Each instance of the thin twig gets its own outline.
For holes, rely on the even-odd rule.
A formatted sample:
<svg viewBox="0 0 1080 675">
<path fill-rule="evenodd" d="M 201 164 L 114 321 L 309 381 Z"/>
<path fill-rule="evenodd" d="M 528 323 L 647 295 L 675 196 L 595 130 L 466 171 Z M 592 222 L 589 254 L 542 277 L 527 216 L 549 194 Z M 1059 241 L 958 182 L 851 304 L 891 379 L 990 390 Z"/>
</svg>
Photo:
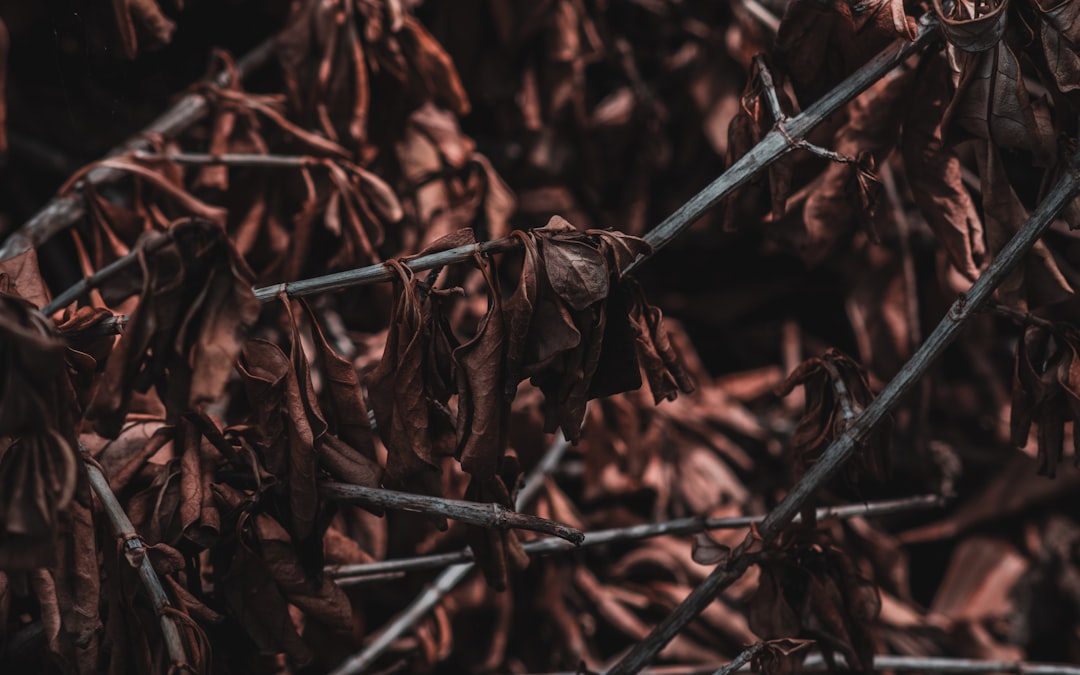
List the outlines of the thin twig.
<svg viewBox="0 0 1080 675">
<path fill-rule="evenodd" d="M 884 161 L 880 171 L 880 175 L 887 197 L 892 205 L 898 240 L 898 247 L 900 252 L 906 299 L 905 305 L 910 341 L 913 348 L 918 346 L 922 340 L 921 322 L 919 316 L 918 289 L 917 276 L 911 244 L 911 226 L 905 212 L 895 176 L 889 163 Z"/>
<path fill-rule="evenodd" d="M 133 264 L 137 261 L 140 249 L 135 249 L 74 284 L 59 294 L 40 311 L 48 317 L 65 307 L 89 291 Z M 153 253 L 172 241 L 171 230 L 166 232 L 154 233 L 153 238 L 145 243 L 141 250 L 145 254 Z"/>
<path fill-rule="evenodd" d="M 739 4 L 753 17 L 756 19 L 772 33 L 776 35 L 780 26 L 780 19 L 770 10 L 756 0 L 740 0 Z"/>
<path fill-rule="evenodd" d="M 292 282 L 276 284 L 254 290 L 255 295 L 261 302 L 267 302 L 275 298 L 283 292 L 289 297 L 301 297 L 328 291 L 392 280 L 397 277 L 389 263 L 380 263 L 364 267 Z M 516 248 L 521 244 L 517 237 L 506 237 L 483 243 L 470 244 L 428 255 L 400 261 L 415 272 L 424 271 L 470 260 L 477 254 L 486 254 L 503 252 Z"/>
<path fill-rule="evenodd" d="M 7 259 L 39 246 L 56 234 L 77 222 L 85 214 L 85 203 L 81 193 L 81 185 L 76 185 L 74 189 L 65 195 L 55 197 L 18 230 L 11 234 L 0 249 L 0 260 Z M 109 157 L 150 149 L 149 139 L 155 137 L 173 137 L 182 132 L 204 117 L 210 109 L 206 97 L 199 93 L 189 93 L 135 136 L 109 151 Z M 235 71 L 239 77 L 243 78 L 269 61 L 275 50 L 275 41 L 270 37 L 236 62 Z M 122 176 L 122 172 L 107 168 L 98 168 L 88 173 L 84 180 L 96 184 L 108 183 Z M 232 75 L 226 68 L 214 80 L 215 86 L 226 87 L 231 83 Z"/>
<path fill-rule="evenodd" d="M 781 106 L 776 88 L 775 82 L 765 60 L 764 55 L 759 54 L 753 57 L 753 61 L 758 69 L 758 76 L 762 86 L 765 91 L 767 103 L 775 123 L 783 122 L 787 117 Z"/>
<path fill-rule="evenodd" d="M 534 556 L 668 535 L 681 536 L 707 531 L 742 528 L 762 521 L 765 516 L 743 516 L 722 518 L 687 517 L 660 522 L 586 532 L 584 541 L 578 547 L 557 538 L 548 538 L 525 542 L 522 547 L 528 555 Z M 441 568 L 475 559 L 471 548 L 459 551 L 357 564 L 327 566 L 323 570 L 341 586 L 355 585 L 381 579 L 385 574 Z M 817 509 L 817 520 L 829 518 L 876 517 L 898 513 L 939 507 L 945 503 L 945 499 L 934 494 L 912 497 L 822 508 Z"/>
<path fill-rule="evenodd" d="M 452 566 L 444 571 L 430 584 L 421 593 L 414 601 L 387 624 L 363 650 L 351 656 L 330 673 L 332 675 L 355 675 L 369 669 L 401 635 L 410 629 L 429 612 L 475 568 L 474 563 L 469 562 Z M 554 469 L 569 445 L 560 432 L 539 463 L 534 467 L 517 497 L 515 504 L 517 510 L 522 510 L 538 495 L 546 478 Z"/>
<path fill-rule="evenodd" d="M 1021 326 L 1036 326 L 1052 331 L 1056 331 L 1061 328 L 1052 321 L 1035 315 L 1029 312 L 1015 309 L 996 301 L 991 301 L 987 307 L 987 311 L 1000 315 L 1008 319 Z"/>
<path fill-rule="evenodd" d="M 876 655 L 874 659 L 874 671 L 881 671 L 977 674 L 990 673 L 1010 673 L 1014 675 L 1080 675 L 1080 667 L 1072 664 L 999 660 L 984 660 L 944 657 Z M 720 672 L 715 666 L 690 665 L 686 666 L 667 666 L 643 669 L 639 675 L 713 675 Z M 828 672 L 830 668 L 820 654 L 811 654 L 802 665 L 803 672 Z M 848 667 L 842 655 L 835 655 L 837 669 L 844 669 Z M 581 671 L 552 672 L 543 675 L 575 675 Z M 744 663 L 737 672 L 749 672 L 752 667 Z"/>
<path fill-rule="evenodd" d="M 771 542 L 826 480 L 830 478 L 874 431 L 958 335 L 965 322 L 980 308 L 1047 229 L 1064 206 L 1080 190 L 1080 174 L 1075 166 L 1079 158 L 1074 156 L 1065 172 L 1029 219 L 1010 240 L 967 293 L 960 296 L 911 359 L 842 435 L 834 441 L 786 497 L 766 518 L 757 531 L 765 542 Z M 746 557 L 738 554 L 746 549 L 745 544 L 737 549 L 729 566 L 719 566 L 670 614 L 609 671 L 609 675 L 627 675 L 640 671 L 686 625 L 708 606 L 718 593 L 740 577 L 749 565 Z"/>
<path fill-rule="evenodd" d="M 166 610 L 171 607 L 168 598 L 146 552 L 146 547 L 112 490 L 106 478 L 94 461 L 85 461 L 90 484 L 99 499 L 116 535 L 122 540 L 126 553 L 133 553 L 139 559 L 138 574 L 160 623 L 164 643 L 175 671 L 180 672 L 191 669 L 192 664 L 188 663 L 181 636 L 180 628 Z M 80 451 L 86 452 L 80 442 Z"/>
<path fill-rule="evenodd" d="M 874 670 L 889 670 L 906 672 L 967 673 L 1013 673 L 1017 675 L 1080 675 L 1080 666 L 1067 664 L 998 660 L 983 660 L 941 657 L 895 656 L 882 655 L 874 658 Z M 808 659 L 806 666 L 823 671 L 827 666 L 819 656 L 813 663 Z"/>
<path fill-rule="evenodd" d="M 856 415 L 851 403 L 851 397 L 844 381 L 834 363 L 827 358 L 822 360 L 822 364 L 828 373 L 835 393 L 836 399 L 840 407 L 844 427 L 850 426 Z"/>
<path fill-rule="evenodd" d="M 513 511 L 497 503 L 485 503 L 443 498 L 334 482 L 321 483 L 319 490 L 325 496 L 333 500 L 373 507 L 435 515 L 482 527 L 502 530 L 521 529 L 552 535 L 579 545 L 584 539 L 584 534 L 579 530 L 551 520 Z"/>
<path fill-rule="evenodd" d="M 751 660 L 757 656 L 764 648 L 764 643 L 759 641 L 745 649 L 739 654 L 728 664 L 714 671 L 713 675 L 731 675 L 749 664 Z"/>
<path fill-rule="evenodd" d="M 248 153 L 225 153 L 221 154 L 178 152 L 159 153 L 144 151 L 137 151 L 132 155 L 134 159 L 149 162 L 172 162 L 189 165 L 219 165 L 235 167 L 268 168 L 313 168 L 324 165 L 333 160 L 309 156 L 296 156 Z"/>
</svg>

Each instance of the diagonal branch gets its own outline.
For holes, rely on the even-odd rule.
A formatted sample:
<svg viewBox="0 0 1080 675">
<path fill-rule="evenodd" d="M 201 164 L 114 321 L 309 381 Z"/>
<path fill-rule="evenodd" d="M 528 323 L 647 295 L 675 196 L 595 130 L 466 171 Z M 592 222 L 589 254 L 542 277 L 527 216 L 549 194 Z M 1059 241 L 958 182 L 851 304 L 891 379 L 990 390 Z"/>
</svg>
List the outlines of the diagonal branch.
<svg viewBox="0 0 1080 675">
<path fill-rule="evenodd" d="M 510 510 L 497 503 L 483 503 L 443 498 L 334 482 L 321 483 L 320 492 L 325 496 L 334 500 L 366 506 L 436 515 L 491 529 L 524 529 L 551 535 L 574 544 L 580 544 L 585 538 L 579 530 L 554 521 Z"/>
<path fill-rule="evenodd" d="M 539 539 L 523 543 L 523 550 L 530 556 L 534 556 L 668 535 L 682 536 L 707 531 L 742 528 L 764 520 L 764 516 L 743 516 L 723 518 L 688 517 L 660 522 L 586 532 L 584 541 L 577 546 L 557 538 Z M 357 564 L 328 566 L 323 570 L 343 587 L 377 580 L 388 574 L 398 574 L 410 571 L 441 568 L 475 559 L 471 548 L 458 551 Z M 944 503 L 944 499 L 934 494 L 913 497 L 823 508 L 817 509 L 817 518 L 821 520 L 832 517 L 843 519 L 858 517 L 871 517 L 938 507 Z"/>
<path fill-rule="evenodd" d="M 1080 190 L 1080 175 L 1077 171 L 1078 156 L 1073 156 L 1067 169 L 1029 219 L 1009 241 L 983 274 L 966 293 L 959 297 L 919 349 L 872 403 L 865 408 L 843 435 L 834 441 L 786 497 L 764 520 L 757 531 L 765 542 L 773 541 L 819 487 L 837 471 L 898 404 L 903 397 L 955 339 L 968 319 L 976 313 L 1048 228 L 1062 209 Z M 745 551 L 746 543 L 736 551 L 729 566 L 719 566 L 666 618 L 609 671 L 609 675 L 628 675 L 640 671 L 686 625 L 708 606 L 719 592 L 741 576 L 750 564 L 747 556 L 738 554 Z"/>
<path fill-rule="evenodd" d="M 41 309 L 41 313 L 47 317 L 53 314 L 122 271 L 138 260 L 139 249 L 136 249 L 121 257 L 74 284 L 56 296 L 46 305 Z M 153 234 L 155 238 L 147 242 L 141 250 L 145 254 L 150 254 L 162 248 L 174 240 L 170 231 Z"/>
<path fill-rule="evenodd" d="M 928 43 L 937 34 L 937 25 L 928 13 L 919 19 L 919 33 L 914 41 L 900 39 L 891 44 L 800 114 L 779 124 L 748 152 L 712 183 L 684 204 L 644 237 L 656 252 L 663 248 L 721 200 L 746 183 L 761 170 L 795 149 L 810 131 Z M 645 257 L 640 257 L 625 270 L 630 272 L 644 261 Z"/>
<path fill-rule="evenodd" d="M 19 229 L 10 235 L 0 248 L 0 260 L 7 259 L 39 246 L 56 234 L 76 223 L 85 214 L 85 203 L 81 195 L 81 187 L 77 185 L 73 190 L 62 196 L 55 197 Z M 191 92 L 152 122 L 138 134 L 108 152 L 108 156 L 122 155 L 137 151 L 150 149 L 149 139 L 156 136 L 172 137 L 182 132 L 204 117 L 208 111 L 208 102 L 202 94 Z M 275 50 L 275 41 L 270 37 L 236 62 L 235 71 L 239 78 L 243 78 L 269 61 Z M 122 173 L 108 168 L 99 168 L 90 172 L 84 179 L 96 185 L 116 180 Z M 233 78 L 226 68 L 213 81 L 219 87 L 228 86 Z"/>
<path fill-rule="evenodd" d="M 180 630 L 175 619 L 169 615 L 170 605 L 167 595 L 146 552 L 146 547 L 112 490 L 106 478 L 97 464 L 92 461 L 85 461 L 90 484 L 101 503 L 114 532 L 122 541 L 129 560 L 138 559 L 138 574 L 156 615 L 158 616 L 166 649 L 173 666 L 170 672 L 182 672 L 190 668 L 183 645 Z M 80 449 L 86 453 L 80 442 Z"/>
</svg>

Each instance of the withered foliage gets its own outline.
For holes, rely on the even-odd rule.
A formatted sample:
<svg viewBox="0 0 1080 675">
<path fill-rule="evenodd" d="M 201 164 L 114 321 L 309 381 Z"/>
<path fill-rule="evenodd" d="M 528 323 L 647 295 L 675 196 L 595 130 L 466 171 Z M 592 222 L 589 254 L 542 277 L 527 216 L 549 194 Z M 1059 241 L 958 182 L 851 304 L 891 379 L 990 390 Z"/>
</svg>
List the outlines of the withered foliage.
<svg viewBox="0 0 1080 675">
<path fill-rule="evenodd" d="M 858 672 L 872 672 L 875 643 L 870 627 L 877 618 L 881 607 L 877 590 L 872 583 L 861 575 L 853 560 L 843 551 L 827 541 L 814 541 L 818 537 L 796 533 L 789 541 L 781 541 L 777 551 L 766 550 L 760 563 L 761 574 L 756 591 L 749 601 L 749 625 L 759 636 L 772 640 L 794 637 L 812 638 L 831 667 L 835 667 L 834 653 L 841 652 L 852 669 Z M 801 659 L 798 650 L 770 651 L 770 672 L 798 672 Z"/>
<path fill-rule="evenodd" d="M 835 350 L 829 350 L 820 357 L 811 358 L 799 365 L 776 390 L 777 395 L 788 395 L 797 386 L 804 386 L 805 410 L 795 427 L 791 439 L 791 448 L 795 480 L 799 479 L 829 445 L 850 430 L 854 422 L 873 398 L 865 373 L 858 363 Z M 849 477 L 854 481 L 861 474 L 878 481 L 884 480 L 889 472 L 892 431 L 892 424 L 882 423 L 847 466 Z"/>
<path fill-rule="evenodd" d="M 1080 364 L 1077 360 L 1077 336 L 1070 328 L 1057 333 L 1044 326 L 1028 326 L 1018 344 L 1012 394 L 1011 439 L 1016 446 L 1023 446 L 1026 442 L 1033 423 L 1037 421 L 1039 472 L 1053 478 L 1064 454 L 1066 420 L 1076 423 L 1080 416 Z M 1073 432 L 1074 461 L 1080 465 L 1080 435 Z"/>
<path fill-rule="evenodd" d="M 1080 653 L 1080 525 L 1075 517 L 1080 476 L 1077 271 L 1080 200 L 1073 200 L 997 291 L 996 316 L 980 315 L 932 373 L 863 439 L 840 479 L 818 486 L 796 524 L 766 542 L 755 525 L 688 534 L 687 522 L 764 513 L 787 495 L 834 442 L 860 430 L 860 415 L 909 359 L 955 297 L 979 277 L 1060 176 L 1075 171 L 1080 55 L 1079 0 L 1017 2 L 670 0 L 306 0 L 216 3 L 113 0 L 75 31 L 29 2 L 0 11 L 0 155 L 12 166 L 0 195 L 0 235 L 31 215 L 39 191 L 57 191 L 71 227 L 50 226 L 48 242 L 0 262 L 0 672 L 143 673 L 326 673 L 370 646 L 420 592 L 441 599 L 373 659 L 379 672 L 603 672 L 683 602 L 714 567 L 753 562 L 659 653 L 663 666 L 718 669 L 752 644 L 754 668 L 775 675 L 799 672 L 809 652 L 833 668 L 872 672 L 875 654 L 1074 661 Z M 520 509 L 592 533 L 615 529 L 609 544 L 529 559 L 536 533 L 458 523 L 446 514 L 367 509 L 328 498 L 327 482 Z M 792 147 L 656 256 L 647 231 L 772 133 Z M 796 139 L 787 124 L 876 56 L 934 30 L 922 49 Z M 195 86 L 201 118 L 141 137 L 142 146 L 78 166 L 155 113 L 207 62 L 212 77 Z M 944 513 L 817 519 L 815 507 L 924 493 L 957 497 Z M 453 587 L 430 570 L 367 575 L 354 567 L 467 547 L 480 570 Z M 342 271 L 338 291 L 300 299 L 258 288 Z M 23 57 L 36 42 L 55 43 L 65 91 L 36 92 L 46 58 Z M 272 57 L 245 82 L 230 51 L 269 38 Z M 41 310 L 71 283 L 106 270 L 82 295 L 47 317 Z M 521 504 L 523 481 L 566 439 L 571 445 Z M 79 93 L 115 118 L 107 127 L 76 118 Z M 350 288 L 341 280 L 362 267 L 390 282 Z M 465 247 L 471 252 L 432 268 L 417 259 Z M 634 539 L 635 527 L 676 520 L 653 538 Z M 110 491 L 135 532 L 117 533 Z M 88 465 L 107 478 L 95 497 Z"/>
</svg>

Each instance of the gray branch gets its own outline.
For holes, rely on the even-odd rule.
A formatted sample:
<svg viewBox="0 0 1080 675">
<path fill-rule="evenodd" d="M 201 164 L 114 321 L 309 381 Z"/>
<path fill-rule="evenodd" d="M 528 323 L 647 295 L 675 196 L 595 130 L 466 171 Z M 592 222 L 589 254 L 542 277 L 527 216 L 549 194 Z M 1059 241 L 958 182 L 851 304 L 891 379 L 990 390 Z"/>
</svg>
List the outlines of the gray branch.
<svg viewBox="0 0 1080 675">
<path fill-rule="evenodd" d="M 134 552 L 139 561 L 137 571 L 155 613 L 159 620 L 165 646 L 175 672 L 182 672 L 194 664 L 188 664 L 179 628 L 175 619 L 169 616 L 166 610 L 170 605 L 167 595 L 146 552 L 146 547 L 112 490 L 106 478 L 96 463 L 89 461 L 85 461 L 91 487 L 101 503 L 114 532 L 122 541 L 125 548 L 125 554 Z M 85 454 L 85 450 L 80 442 L 80 448 Z"/>
<path fill-rule="evenodd" d="M 531 557 L 621 542 L 635 541 L 666 535 L 682 536 L 707 531 L 742 528 L 763 521 L 765 516 L 742 516 L 723 518 L 688 517 L 660 522 L 586 532 L 584 541 L 577 546 L 558 538 L 539 539 L 523 543 L 523 550 Z M 443 568 L 475 559 L 470 548 L 458 551 L 357 564 L 328 566 L 323 570 L 342 586 L 356 585 L 384 579 L 388 575 L 398 576 L 405 572 Z M 945 500 L 935 494 L 913 497 L 823 508 L 817 509 L 817 518 L 821 520 L 832 517 L 843 519 L 858 517 L 873 517 L 942 506 Z"/>
<path fill-rule="evenodd" d="M 585 537 L 579 530 L 554 521 L 510 510 L 497 503 L 485 503 L 443 498 L 334 482 L 325 482 L 320 485 L 319 490 L 323 495 L 333 500 L 371 507 L 436 515 L 482 527 L 501 530 L 522 529 L 548 534 L 579 545 Z"/>
</svg>

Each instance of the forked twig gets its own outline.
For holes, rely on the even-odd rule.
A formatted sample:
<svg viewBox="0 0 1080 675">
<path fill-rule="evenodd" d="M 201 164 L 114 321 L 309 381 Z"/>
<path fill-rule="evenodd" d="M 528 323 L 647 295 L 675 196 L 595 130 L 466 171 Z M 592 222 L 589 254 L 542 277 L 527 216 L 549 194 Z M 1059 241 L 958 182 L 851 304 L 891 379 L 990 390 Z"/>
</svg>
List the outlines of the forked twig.
<svg viewBox="0 0 1080 675">
<path fill-rule="evenodd" d="M 366 506 L 436 515 L 482 527 L 502 530 L 513 529 L 523 529 L 552 535 L 576 545 L 584 541 L 584 534 L 576 529 L 554 521 L 510 510 L 497 503 L 485 503 L 443 498 L 334 482 L 327 482 L 320 485 L 320 491 L 324 496 L 337 501 L 360 504 Z"/>
<path fill-rule="evenodd" d="M 122 540 L 126 553 L 134 553 L 139 559 L 137 572 L 155 613 L 159 620 L 166 649 L 175 671 L 180 672 L 191 669 L 183 644 L 179 627 L 167 611 L 170 607 L 168 597 L 146 552 L 146 547 L 112 490 L 106 478 L 94 461 L 85 461 L 91 487 L 100 501 L 116 536 Z M 85 455 L 86 451 L 80 444 L 80 449 Z"/>
<path fill-rule="evenodd" d="M 967 293 L 960 296 L 918 350 L 880 394 L 828 448 L 779 505 L 771 511 L 757 531 L 765 543 L 774 540 L 817 489 L 837 471 L 860 445 L 865 442 L 908 392 L 958 335 L 964 323 L 986 303 L 992 294 L 1052 223 L 1057 215 L 1080 189 L 1080 175 L 1076 167 L 1079 157 L 1074 156 L 1063 174 L 1030 218 L 1010 240 Z M 749 566 L 746 556 L 738 555 L 746 549 L 745 544 L 737 549 L 729 566 L 719 566 L 671 613 L 609 671 L 609 675 L 626 675 L 639 672 L 679 631 L 708 606 L 718 593 L 742 575 Z"/>
<path fill-rule="evenodd" d="M 69 193 L 55 197 L 20 228 L 11 234 L 0 248 L 0 260 L 7 259 L 39 246 L 56 234 L 77 222 L 85 214 L 85 203 L 81 195 L 81 187 L 77 185 Z M 209 108 L 207 100 L 201 93 L 193 92 L 185 96 L 136 135 L 108 152 L 106 156 L 117 156 L 151 148 L 149 139 L 156 136 L 173 137 L 185 130 L 206 115 Z M 235 71 L 241 79 L 266 63 L 275 52 L 275 39 L 270 37 L 236 62 Z M 106 183 L 117 179 L 122 173 L 110 168 L 98 168 L 89 172 L 84 180 L 97 184 Z M 232 75 L 226 68 L 214 80 L 215 86 L 226 87 L 232 82 Z"/>
<path fill-rule="evenodd" d="M 586 532 L 584 541 L 576 546 L 557 538 L 539 539 L 523 543 L 523 549 L 528 555 L 534 556 L 668 535 L 680 536 L 715 530 L 743 528 L 763 520 L 765 516 L 742 516 L 725 518 L 688 517 L 660 522 Z M 383 578 L 387 574 L 398 574 L 410 571 L 444 568 L 450 565 L 475 560 L 471 548 L 459 551 L 357 564 L 328 566 L 323 570 L 343 586 L 367 583 Z M 871 517 L 938 507 L 944 504 L 945 500 L 934 494 L 913 497 L 822 508 L 817 509 L 817 518 L 821 520 L 831 518 Z"/>
<path fill-rule="evenodd" d="M 363 650 L 351 656 L 331 672 L 331 675 L 354 675 L 367 671 L 386 651 L 390 645 L 430 611 L 474 569 L 474 563 L 468 562 L 448 567 L 432 583 L 428 585 L 415 600 L 380 630 Z M 515 507 L 520 511 L 536 498 L 543 486 L 545 478 L 554 470 L 569 445 L 560 432 L 541 460 L 530 473 L 515 502 Z"/>
</svg>

